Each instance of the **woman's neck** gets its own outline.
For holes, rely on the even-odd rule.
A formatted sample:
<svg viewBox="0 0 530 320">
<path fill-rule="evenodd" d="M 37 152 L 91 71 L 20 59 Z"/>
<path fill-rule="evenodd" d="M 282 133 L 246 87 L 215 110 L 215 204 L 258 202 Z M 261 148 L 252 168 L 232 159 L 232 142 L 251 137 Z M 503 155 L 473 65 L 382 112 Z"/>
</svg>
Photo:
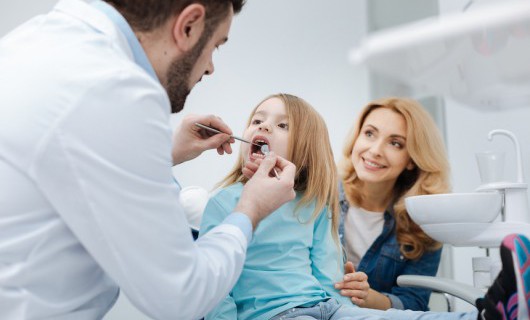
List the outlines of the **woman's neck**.
<svg viewBox="0 0 530 320">
<path fill-rule="evenodd" d="M 393 192 L 394 186 L 389 184 L 376 184 L 364 183 L 360 189 L 362 195 L 361 200 L 360 207 L 368 211 L 379 212 L 384 212 L 390 204 L 392 200 L 393 196 Z"/>
</svg>

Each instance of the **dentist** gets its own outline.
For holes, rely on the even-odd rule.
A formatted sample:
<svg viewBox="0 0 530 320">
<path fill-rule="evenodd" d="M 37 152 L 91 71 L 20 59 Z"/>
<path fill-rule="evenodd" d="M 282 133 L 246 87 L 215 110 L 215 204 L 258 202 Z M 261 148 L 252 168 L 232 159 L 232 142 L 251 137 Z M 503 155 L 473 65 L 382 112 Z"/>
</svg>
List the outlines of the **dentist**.
<svg viewBox="0 0 530 320">
<path fill-rule="evenodd" d="M 226 42 L 233 15 L 241 10 L 244 0 L 112 0 L 104 1 L 61 0 L 49 14 L 35 18 L 17 28 L 0 41 L 0 319 L 101 319 L 116 301 L 120 287 L 140 310 L 155 319 L 195 319 L 203 316 L 228 294 L 241 272 L 248 243 L 259 221 L 293 197 L 294 165 L 279 157 L 269 156 L 262 163 L 258 172 L 246 185 L 235 211 L 220 225 L 196 242 L 192 240 L 173 179 L 171 167 L 194 158 L 209 149 L 230 153 L 229 128 L 216 116 L 187 116 L 172 139 L 169 123 L 169 113 L 182 111 L 188 92 L 203 76 L 213 73 L 212 52 Z M 211 137 L 194 126 L 196 121 L 228 132 Z M 268 174 L 275 165 L 281 170 L 280 181 Z"/>
</svg>

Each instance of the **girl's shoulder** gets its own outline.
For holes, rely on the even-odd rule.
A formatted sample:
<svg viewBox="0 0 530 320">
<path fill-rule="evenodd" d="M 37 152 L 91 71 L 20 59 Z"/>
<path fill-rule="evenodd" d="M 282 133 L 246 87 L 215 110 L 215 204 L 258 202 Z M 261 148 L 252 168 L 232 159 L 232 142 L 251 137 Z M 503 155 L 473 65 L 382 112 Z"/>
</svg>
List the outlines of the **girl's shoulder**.
<svg viewBox="0 0 530 320">
<path fill-rule="evenodd" d="M 217 189 L 212 192 L 211 199 L 214 199 L 219 201 L 228 202 L 235 202 L 239 201 L 240 196 L 243 190 L 244 185 L 241 183 L 236 183 L 226 187 L 220 188 Z"/>
</svg>

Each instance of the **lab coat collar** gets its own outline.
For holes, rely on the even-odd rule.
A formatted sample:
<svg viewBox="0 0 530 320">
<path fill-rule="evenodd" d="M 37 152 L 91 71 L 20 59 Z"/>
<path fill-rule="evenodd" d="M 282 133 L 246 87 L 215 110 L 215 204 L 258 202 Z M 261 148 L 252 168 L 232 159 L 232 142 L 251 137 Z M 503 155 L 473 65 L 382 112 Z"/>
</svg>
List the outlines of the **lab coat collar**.
<svg viewBox="0 0 530 320">
<path fill-rule="evenodd" d="M 125 52 L 127 56 L 143 69 L 155 80 L 159 82 L 155 72 L 144 51 L 129 25 L 120 13 L 111 6 L 99 0 L 93 1 L 90 3 L 80 0 L 61 0 L 54 9 L 69 15 L 83 21 L 96 30 L 113 38 L 119 45 L 121 49 Z"/>
</svg>

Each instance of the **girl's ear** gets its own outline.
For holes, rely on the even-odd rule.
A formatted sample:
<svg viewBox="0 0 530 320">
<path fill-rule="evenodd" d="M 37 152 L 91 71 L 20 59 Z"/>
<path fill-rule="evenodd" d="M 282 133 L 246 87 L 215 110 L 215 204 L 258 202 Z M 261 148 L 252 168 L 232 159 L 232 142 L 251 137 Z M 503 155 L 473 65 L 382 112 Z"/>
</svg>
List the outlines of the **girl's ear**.
<svg viewBox="0 0 530 320">
<path fill-rule="evenodd" d="M 412 160 L 407 164 L 406 169 L 410 171 L 414 169 L 416 166 L 415 164 Z"/>
<path fill-rule="evenodd" d="M 195 3 L 184 8 L 175 21 L 172 29 L 173 33 L 173 38 L 177 46 L 183 51 L 188 51 L 195 46 L 204 31 L 205 23 L 205 7 L 199 4 Z"/>
</svg>

